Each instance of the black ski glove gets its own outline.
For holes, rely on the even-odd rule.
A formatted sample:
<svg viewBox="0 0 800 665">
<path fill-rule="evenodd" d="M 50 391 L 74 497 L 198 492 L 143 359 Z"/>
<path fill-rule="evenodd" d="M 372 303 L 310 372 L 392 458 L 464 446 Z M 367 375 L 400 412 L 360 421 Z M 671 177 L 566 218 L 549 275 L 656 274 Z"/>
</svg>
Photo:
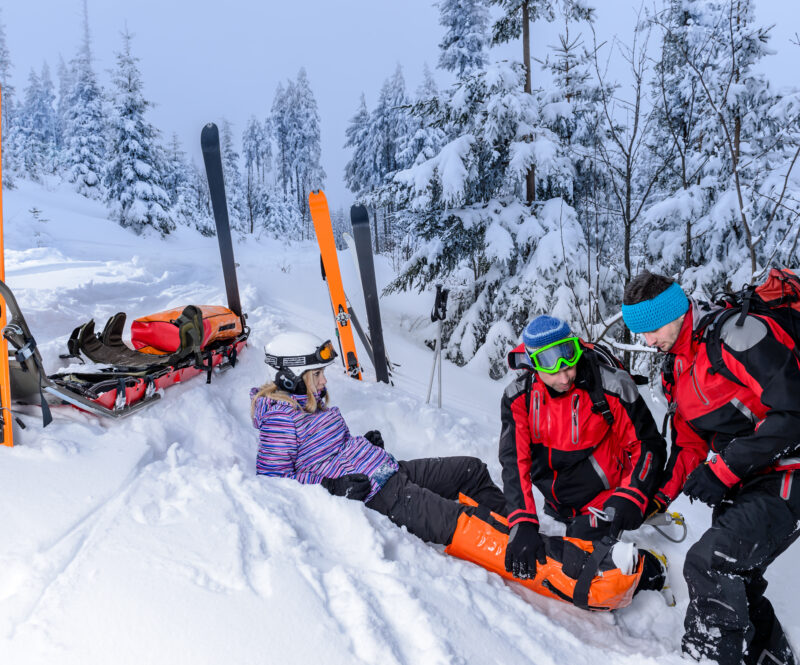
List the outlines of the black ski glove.
<svg viewBox="0 0 800 665">
<path fill-rule="evenodd" d="M 320 483 L 329 493 L 335 496 L 342 496 L 353 500 L 364 501 L 372 489 L 367 475 L 360 473 L 355 473 L 336 478 L 324 478 Z"/>
<path fill-rule="evenodd" d="M 645 513 L 647 519 L 659 513 L 667 512 L 666 511 L 670 503 L 668 497 L 660 490 L 650 499 Z"/>
<path fill-rule="evenodd" d="M 544 543 L 539 533 L 539 525 L 532 522 L 520 522 L 511 528 L 505 556 L 505 569 L 516 577 L 522 579 L 532 579 L 536 576 L 537 560 L 541 564 L 546 564 L 546 555 Z"/>
<path fill-rule="evenodd" d="M 640 508 L 631 500 L 619 494 L 614 494 L 604 504 L 603 509 L 611 518 L 609 528 L 609 534 L 616 539 L 622 531 L 634 530 L 640 527 L 644 519 L 644 516 Z"/>
<path fill-rule="evenodd" d="M 713 473 L 706 462 L 696 468 L 688 477 L 684 485 L 683 493 L 689 496 L 691 500 L 697 499 L 712 507 L 717 505 L 722 501 L 729 488 Z"/>
<path fill-rule="evenodd" d="M 378 447 L 384 449 L 384 442 L 380 430 L 370 430 L 364 434 L 364 438 L 366 438 L 369 442 Z"/>
</svg>

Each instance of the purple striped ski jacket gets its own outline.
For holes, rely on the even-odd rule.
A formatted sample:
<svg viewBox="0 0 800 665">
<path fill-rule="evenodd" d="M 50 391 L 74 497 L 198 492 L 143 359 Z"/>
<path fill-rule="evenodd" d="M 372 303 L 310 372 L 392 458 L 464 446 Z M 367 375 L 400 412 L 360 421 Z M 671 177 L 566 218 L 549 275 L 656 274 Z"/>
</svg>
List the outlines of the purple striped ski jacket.
<svg viewBox="0 0 800 665">
<path fill-rule="evenodd" d="M 399 468 L 395 459 L 383 449 L 373 445 L 365 437 L 351 435 L 338 407 L 323 408 L 312 414 L 286 403 L 263 397 L 256 400 L 252 424 L 259 430 L 259 448 L 257 456 L 257 474 L 277 477 L 289 477 L 305 484 L 319 483 L 324 477 L 339 477 L 354 473 L 363 473 L 370 478 L 372 490 L 365 501 L 372 498 Z M 306 396 L 293 396 L 302 407 L 306 400 Z M 258 390 L 253 388 L 250 393 L 252 398 Z"/>
</svg>

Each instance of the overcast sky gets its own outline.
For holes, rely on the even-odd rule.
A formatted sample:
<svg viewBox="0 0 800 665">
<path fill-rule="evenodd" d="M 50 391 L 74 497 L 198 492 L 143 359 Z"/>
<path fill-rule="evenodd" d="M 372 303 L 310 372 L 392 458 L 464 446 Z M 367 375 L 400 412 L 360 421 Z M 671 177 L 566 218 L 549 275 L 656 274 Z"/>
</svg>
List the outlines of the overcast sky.
<svg viewBox="0 0 800 665">
<path fill-rule="evenodd" d="M 343 184 L 342 173 L 350 152 L 343 149 L 345 127 L 358 106 L 359 96 L 363 90 L 372 109 L 381 85 L 400 62 L 410 93 L 420 84 L 424 64 L 436 67 L 442 30 L 438 23 L 438 10 L 430 0 L 307 0 L 301 3 L 270 0 L 140 0 L 134 3 L 89 0 L 89 19 L 97 75 L 106 86 L 125 24 L 134 35 L 133 52 L 139 57 L 147 98 L 156 104 L 148 116 L 167 138 L 176 131 L 188 153 L 200 164 L 199 137 L 202 126 L 209 121 L 231 120 L 238 140 L 250 114 L 264 119 L 269 113 L 277 83 L 295 77 L 300 67 L 305 67 L 322 117 L 323 164 L 328 176 L 326 188 L 332 207 L 349 207 L 352 197 Z M 47 60 L 56 86 L 59 55 L 68 61 L 74 56 L 82 35 L 82 0 L 3 0 L 1 14 L 13 65 L 13 85 L 21 96 L 31 66 L 39 70 Z M 800 49 L 788 41 L 800 28 L 800 2 L 796 0 L 762 0 L 758 4 L 759 21 L 776 24 L 771 45 L 777 52 L 768 68 L 773 81 L 780 85 L 796 84 Z M 605 39 L 618 32 L 625 41 L 635 20 L 637 0 L 598 0 L 597 33 Z M 544 46 L 555 43 L 556 27 L 543 25 L 533 28 L 534 55 L 544 55 Z M 434 72 L 441 85 L 450 84 L 450 76 L 438 71 Z M 521 48 L 516 45 L 503 51 L 517 58 Z"/>
</svg>

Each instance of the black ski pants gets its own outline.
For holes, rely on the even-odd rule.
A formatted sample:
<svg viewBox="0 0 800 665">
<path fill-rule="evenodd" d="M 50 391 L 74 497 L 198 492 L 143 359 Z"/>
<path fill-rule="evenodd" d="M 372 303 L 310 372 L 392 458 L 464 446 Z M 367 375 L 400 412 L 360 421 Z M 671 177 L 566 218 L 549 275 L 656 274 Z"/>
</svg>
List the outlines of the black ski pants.
<svg viewBox="0 0 800 665">
<path fill-rule="evenodd" d="M 792 482 L 800 472 L 787 471 L 770 473 L 747 481 L 729 502 L 723 502 L 713 512 L 711 528 L 690 548 L 685 560 L 684 575 L 688 585 L 690 600 L 685 619 L 685 631 L 682 646 L 685 653 L 697 660 L 704 657 L 723 665 L 796 664 L 795 657 L 769 600 L 763 595 L 767 585 L 763 575 L 767 567 L 798 538 L 800 517 L 800 483 Z"/>
<path fill-rule="evenodd" d="M 399 462 L 400 469 L 366 505 L 386 516 L 398 526 L 404 526 L 412 533 L 425 541 L 445 545 L 450 543 L 460 515 L 465 512 L 472 514 L 475 509 L 458 503 L 458 493 L 463 493 L 482 505 L 500 514 L 505 514 L 505 499 L 503 493 L 493 482 L 483 461 L 473 457 L 459 456 L 455 457 L 425 458 Z"/>
</svg>

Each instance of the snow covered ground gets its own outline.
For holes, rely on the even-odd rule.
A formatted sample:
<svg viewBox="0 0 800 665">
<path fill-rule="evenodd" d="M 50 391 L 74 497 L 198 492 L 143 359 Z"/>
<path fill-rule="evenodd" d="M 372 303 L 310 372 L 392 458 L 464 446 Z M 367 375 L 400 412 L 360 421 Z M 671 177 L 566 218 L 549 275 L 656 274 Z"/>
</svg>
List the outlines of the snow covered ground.
<svg viewBox="0 0 800 665">
<path fill-rule="evenodd" d="M 670 609 L 656 591 L 640 594 L 626 610 L 595 615 L 537 595 L 424 543 L 358 503 L 333 497 L 321 488 L 255 476 L 256 435 L 249 421 L 248 389 L 266 380 L 262 346 L 277 331 L 304 329 L 329 338 L 334 332 L 315 245 L 246 240 L 235 245 L 242 299 L 253 333 L 236 369 L 216 376 L 210 386 L 201 377 L 169 389 L 161 401 L 121 422 L 102 421 L 67 408 L 56 409 L 56 421 L 43 431 L 34 414 L 23 416 L 28 428 L 17 433 L 17 446 L 0 450 L 0 661 L 5 665 L 40 664 L 362 663 L 391 665 L 664 663 L 681 663 L 679 646 L 687 594 L 680 573 L 687 545 L 697 539 L 709 522 L 709 510 L 681 499 L 673 506 L 689 518 L 689 540 L 673 546 L 647 526 L 629 537 L 667 552 L 678 604 Z M 216 242 L 184 230 L 164 240 L 137 237 L 106 220 L 104 208 L 55 185 L 49 189 L 19 181 L 17 190 L 4 193 L 6 276 L 39 343 L 48 372 L 56 371 L 70 330 L 91 317 L 100 325 L 118 310 L 135 317 L 182 304 L 224 304 L 224 290 Z M 469 453 L 484 458 L 498 483 L 499 401 L 505 382 L 494 382 L 479 371 L 444 363 L 444 409 L 424 404 L 433 354 L 421 341 L 432 332 L 428 318 L 433 294 L 403 294 L 382 299 L 387 348 L 398 367 L 394 387 L 348 379 L 339 371 L 328 371 L 331 393 L 355 433 L 380 428 L 389 450 L 399 458 Z M 794 570 L 797 546 L 769 569 L 770 595 L 794 645 L 800 646 L 800 603 Z M 349 255 L 339 255 L 347 290 L 354 295 L 359 287 Z M 379 259 L 379 283 L 388 282 L 391 267 Z M 545 518 L 543 530 L 553 533 L 560 527 Z"/>
</svg>

